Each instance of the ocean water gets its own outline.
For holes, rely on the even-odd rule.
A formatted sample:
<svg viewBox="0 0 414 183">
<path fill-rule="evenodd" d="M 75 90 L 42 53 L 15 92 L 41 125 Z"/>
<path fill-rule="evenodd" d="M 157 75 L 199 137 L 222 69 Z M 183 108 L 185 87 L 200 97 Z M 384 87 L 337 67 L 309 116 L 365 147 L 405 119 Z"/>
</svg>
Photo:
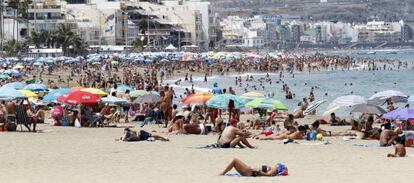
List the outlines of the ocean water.
<svg viewBox="0 0 414 183">
<path fill-rule="evenodd" d="M 186 88 L 191 89 L 191 85 L 194 84 L 194 89 L 200 91 L 207 91 L 211 90 L 213 83 L 217 82 L 220 88 L 226 88 L 233 87 L 238 95 L 245 93 L 246 83 L 249 83 L 248 91 L 254 91 L 261 92 L 265 94 L 274 93 L 274 98 L 279 100 L 287 106 L 291 112 L 296 108 L 303 97 L 308 97 L 312 86 L 315 87 L 314 93 L 316 101 L 324 99 L 328 101 L 320 106 L 317 111 L 318 115 L 323 113 L 331 101 L 338 97 L 351 94 L 358 95 L 368 98 L 377 92 L 391 89 L 401 91 L 408 95 L 414 95 L 414 70 L 409 69 L 405 70 L 368 71 L 361 69 L 346 71 L 334 71 L 304 72 L 292 74 L 285 72 L 280 81 L 279 73 L 269 73 L 273 83 L 263 82 L 264 90 L 259 85 L 259 78 L 264 78 L 267 73 L 244 73 L 239 75 L 242 76 L 242 87 L 236 86 L 234 78 L 240 74 L 230 74 L 222 76 L 217 76 L 209 77 L 208 82 L 204 82 L 204 77 L 194 77 L 192 84 L 188 82 L 182 82 L 180 86 L 174 85 L 173 82 L 179 77 L 165 81 L 171 84 L 178 95 L 183 94 Z M 366 55 L 358 54 L 358 56 L 367 56 L 371 57 L 376 56 L 376 58 L 384 57 L 390 59 L 397 59 L 409 61 L 414 57 L 414 52 L 408 51 L 403 53 L 393 54 L 383 54 L 378 52 L 374 55 Z M 282 90 L 283 83 L 287 84 L 296 97 L 292 99 L 285 99 L 285 94 Z M 247 75 L 253 75 L 256 81 L 245 82 Z M 346 53 L 333 52 L 328 54 L 346 55 Z M 257 85 L 257 91 L 252 86 Z M 347 54 L 353 56 L 353 52 Z"/>
</svg>

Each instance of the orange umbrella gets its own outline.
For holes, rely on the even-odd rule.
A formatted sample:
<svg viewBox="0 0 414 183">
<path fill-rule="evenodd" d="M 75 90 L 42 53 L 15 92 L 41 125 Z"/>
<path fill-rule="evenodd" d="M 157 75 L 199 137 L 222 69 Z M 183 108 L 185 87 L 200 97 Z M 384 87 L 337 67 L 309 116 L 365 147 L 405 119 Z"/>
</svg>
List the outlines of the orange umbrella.
<svg viewBox="0 0 414 183">
<path fill-rule="evenodd" d="M 185 104 L 204 104 L 214 96 L 212 93 L 203 92 L 201 93 L 197 93 L 189 96 L 182 100 L 184 101 L 181 101 Z"/>
</svg>

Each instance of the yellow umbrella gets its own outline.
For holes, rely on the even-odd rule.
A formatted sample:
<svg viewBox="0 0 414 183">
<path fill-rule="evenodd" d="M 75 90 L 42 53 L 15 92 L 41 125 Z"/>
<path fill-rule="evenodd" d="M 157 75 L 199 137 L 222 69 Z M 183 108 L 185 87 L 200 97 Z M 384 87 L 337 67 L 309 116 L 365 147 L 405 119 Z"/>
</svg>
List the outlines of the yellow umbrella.
<svg viewBox="0 0 414 183">
<path fill-rule="evenodd" d="M 29 98 L 32 97 L 37 97 L 39 96 L 35 93 L 29 90 L 18 90 L 19 92 L 23 94 L 27 97 Z"/>
<path fill-rule="evenodd" d="M 101 97 L 106 96 L 107 96 L 107 93 L 99 89 L 93 88 L 86 88 L 79 90 L 82 91 L 90 93 Z"/>
</svg>

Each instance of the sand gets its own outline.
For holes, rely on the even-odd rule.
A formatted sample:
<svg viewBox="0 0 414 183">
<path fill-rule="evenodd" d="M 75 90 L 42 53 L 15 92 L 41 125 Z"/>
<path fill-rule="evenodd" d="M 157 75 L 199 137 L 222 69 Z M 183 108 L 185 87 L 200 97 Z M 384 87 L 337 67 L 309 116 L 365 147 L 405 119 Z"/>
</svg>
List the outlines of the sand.
<svg viewBox="0 0 414 183">
<path fill-rule="evenodd" d="M 376 147 L 354 147 L 353 143 L 373 143 L 377 141 L 365 141 L 357 140 L 345 141 L 340 137 L 324 138 L 332 144 L 326 145 L 309 145 L 291 144 L 285 145 L 280 141 L 264 141 L 250 140 L 259 149 L 197 149 L 193 148 L 214 143 L 218 137 L 214 135 L 201 136 L 189 135 L 167 135 L 172 142 L 126 142 L 114 141 L 122 135 L 123 128 L 86 128 L 56 127 L 45 124 L 38 126 L 44 133 L 12 132 L 0 133 L 0 162 L 1 182 L 37 182 L 41 183 L 52 182 L 66 183 L 93 182 L 101 183 L 130 182 L 155 182 L 159 183 L 186 182 L 289 182 L 294 183 L 325 182 L 329 183 L 336 182 L 411 182 L 414 166 L 414 151 L 411 147 L 407 149 L 409 157 L 396 159 L 386 158 L 387 153 L 393 152 L 393 147 L 384 148 Z M 234 157 L 238 157 L 250 165 L 259 167 L 263 164 L 285 163 L 289 169 L 289 177 L 262 177 L 258 178 L 218 176 L 228 162 Z M 149 129 L 158 128 L 155 126 L 143 127 Z M 325 129 L 331 129 L 326 126 L 321 127 Z"/>
</svg>

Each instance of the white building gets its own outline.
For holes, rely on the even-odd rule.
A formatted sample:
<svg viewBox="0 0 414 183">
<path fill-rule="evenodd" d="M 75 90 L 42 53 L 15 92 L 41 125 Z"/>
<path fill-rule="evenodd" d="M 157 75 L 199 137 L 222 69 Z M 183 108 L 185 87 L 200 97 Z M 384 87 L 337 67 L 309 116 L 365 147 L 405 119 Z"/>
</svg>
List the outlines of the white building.
<svg viewBox="0 0 414 183">
<path fill-rule="evenodd" d="M 373 43 L 384 42 L 396 42 L 400 41 L 401 37 L 401 24 L 398 22 L 393 22 L 375 21 L 371 21 L 373 22 L 369 22 L 365 25 L 361 25 L 357 26 L 359 32 L 358 35 L 358 41 L 363 42 Z"/>
</svg>

